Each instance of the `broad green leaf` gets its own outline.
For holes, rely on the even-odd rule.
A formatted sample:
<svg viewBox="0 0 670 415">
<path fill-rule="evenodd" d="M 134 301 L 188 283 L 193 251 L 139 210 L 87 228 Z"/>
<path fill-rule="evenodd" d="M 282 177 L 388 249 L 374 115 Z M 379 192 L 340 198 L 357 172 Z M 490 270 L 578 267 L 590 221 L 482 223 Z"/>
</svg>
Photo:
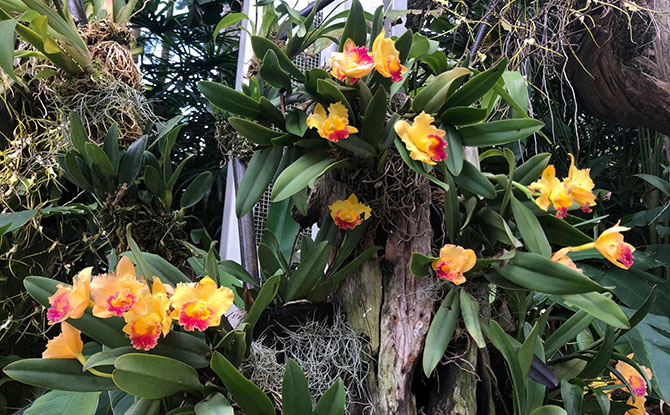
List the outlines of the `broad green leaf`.
<svg viewBox="0 0 670 415">
<path fill-rule="evenodd" d="M 445 137 L 444 137 L 447 143 L 446 151 L 447 157 L 444 162 L 452 176 L 459 176 L 462 172 L 464 157 L 464 152 L 462 140 L 460 134 L 453 126 L 443 124 L 439 127 L 446 132 Z"/>
<path fill-rule="evenodd" d="M 548 359 L 557 351 L 566 344 L 576 338 L 578 334 L 593 322 L 594 318 L 586 312 L 580 310 L 574 314 L 549 336 L 545 343 L 545 354 Z"/>
<path fill-rule="evenodd" d="M 226 29 L 244 20 L 249 20 L 248 16 L 243 13 L 227 13 L 217 24 L 214 30 L 213 35 L 214 41 L 219 33 L 224 29 Z"/>
<path fill-rule="evenodd" d="M 347 139 L 343 139 L 338 141 L 336 145 L 362 158 L 373 157 L 376 153 L 375 147 L 367 141 L 361 138 L 356 135 L 350 135 Z"/>
<path fill-rule="evenodd" d="M 349 122 L 352 123 L 355 121 L 355 114 L 352 109 L 350 104 L 342 92 L 338 87 L 336 83 L 330 79 L 317 79 L 317 91 L 319 95 L 325 99 L 330 103 L 335 103 L 340 102 L 347 108 L 349 117 Z"/>
<path fill-rule="evenodd" d="M 381 84 L 372 98 L 366 108 L 361 130 L 360 135 L 362 139 L 376 148 L 383 139 L 384 126 L 387 109 L 387 94 L 385 89 Z"/>
<path fill-rule="evenodd" d="M 330 256 L 330 242 L 324 241 L 315 246 L 314 250 L 310 252 L 310 255 L 304 258 L 301 258 L 301 262 L 297 269 L 289 276 L 284 301 L 291 301 L 306 298 L 313 287 L 323 276 L 326 265 Z"/>
<path fill-rule="evenodd" d="M 82 372 L 82 365 L 75 359 L 24 359 L 9 364 L 3 370 L 6 375 L 13 379 L 23 383 L 43 388 L 57 390 L 76 392 L 90 392 L 111 390 L 116 388 L 111 379 L 93 375 L 88 372 Z"/>
<path fill-rule="evenodd" d="M 588 364 L 580 375 L 580 378 L 594 378 L 600 375 L 603 370 L 607 367 L 612 356 L 615 339 L 615 331 L 612 326 L 607 326 L 603 338 L 604 340 L 600 346 L 597 353 Z"/>
<path fill-rule="evenodd" d="M 523 375 L 517 356 L 516 352 L 507 335 L 499 324 L 495 320 L 491 320 L 489 325 L 488 336 L 493 344 L 500 352 L 507 363 L 511 376 L 513 384 L 514 401 L 515 413 L 521 414 L 525 413 L 526 401 L 526 389 L 527 379 Z"/>
<path fill-rule="evenodd" d="M 138 399 L 123 415 L 159 415 L 161 400 L 146 399 Z"/>
<path fill-rule="evenodd" d="M 628 329 L 630 326 L 627 318 L 620 306 L 615 303 L 612 299 L 605 295 L 597 292 L 588 292 L 588 293 L 568 295 L 563 295 L 562 297 L 566 303 L 585 311 L 605 323 L 621 329 Z"/>
<path fill-rule="evenodd" d="M 563 408 L 553 405 L 546 405 L 535 409 L 528 415 L 567 415 L 567 413 Z"/>
<path fill-rule="evenodd" d="M 423 111 L 430 113 L 436 112 L 445 102 L 448 93 L 454 81 L 472 73 L 468 68 L 457 67 L 441 74 L 437 76 L 432 80 L 422 89 L 421 89 L 412 102 L 412 110 L 416 113 Z"/>
<path fill-rule="evenodd" d="M 474 124 L 484 120 L 487 116 L 487 110 L 483 108 L 461 107 L 452 107 L 440 114 L 440 119 L 443 123 L 455 126 L 458 126 Z"/>
<path fill-rule="evenodd" d="M 432 372 L 443 356 L 452 337 L 460 315 L 460 300 L 458 292 L 460 290 L 453 287 L 446 296 L 431 322 L 426 338 L 425 345 L 423 351 L 422 365 L 424 373 L 427 377 L 431 376 Z"/>
<path fill-rule="evenodd" d="M 115 360 L 123 354 L 136 352 L 136 349 L 130 346 L 112 349 L 108 349 L 97 353 L 89 357 L 83 367 L 83 370 L 87 370 L 89 368 L 93 368 L 101 366 L 113 366 Z"/>
<path fill-rule="evenodd" d="M 264 37 L 258 36 L 251 36 L 251 42 L 254 53 L 260 60 L 267 56 L 268 51 L 272 51 L 276 58 L 279 66 L 300 82 L 304 81 L 305 77 L 301 70 L 297 67 L 279 47 L 270 40 Z"/>
<path fill-rule="evenodd" d="M 528 87 L 527 82 L 523 76 L 517 71 L 505 71 L 502 76 L 504 83 L 504 88 L 512 99 L 524 111 L 517 111 L 516 109 L 512 109 L 512 118 L 526 118 L 529 104 Z"/>
<path fill-rule="evenodd" d="M 525 186 L 530 185 L 531 183 L 539 178 L 542 172 L 547 166 L 551 156 L 549 153 L 541 153 L 532 157 L 515 169 L 514 176 L 514 180 Z"/>
<path fill-rule="evenodd" d="M 148 269 L 146 272 L 151 276 L 159 277 L 163 283 L 168 283 L 174 287 L 180 282 L 188 283 L 193 281 L 177 268 L 159 255 L 146 252 L 142 252 L 141 255 Z M 138 262 L 132 252 L 128 251 L 121 254 L 121 256 L 127 256 L 133 263 L 138 264 Z"/>
<path fill-rule="evenodd" d="M 226 398 L 220 393 L 216 392 L 205 399 L 206 400 L 201 401 L 195 405 L 194 411 L 196 415 L 234 415 L 234 411 L 233 408 Z"/>
<path fill-rule="evenodd" d="M 204 197 L 211 187 L 213 181 L 213 177 L 211 171 L 206 171 L 197 176 L 189 185 L 185 190 L 182 196 L 180 205 L 182 209 L 190 208 L 199 202 Z"/>
<path fill-rule="evenodd" d="M 69 117 L 70 125 L 70 138 L 73 146 L 81 156 L 86 156 L 86 143 L 91 142 L 81 119 L 75 112 L 72 112 Z"/>
<path fill-rule="evenodd" d="M 252 332 L 262 313 L 271 303 L 274 299 L 278 291 L 282 276 L 281 274 L 276 274 L 267 280 L 263 285 L 252 305 L 244 321 L 246 323 L 250 326 Z"/>
<path fill-rule="evenodd" d="M 259 73 L 262 78 L 272 86 L 279 89 L 284 88 L 289 94 L 292 90 L 291 79 L 287 73 L 283 71 L 279 64 L 278 58 L 274 51 L 268 50 L 262 60 L 262 64 L 259 70 Z"/>
<path fill-rule="evenodd" d="M 344 415 L 345 405 L 345 392 L 344 385 L 341 379 L 337 378 L 335 382 L 323 395 L 319 400 L 314 410 L 313 415 Z"/>
<path fill-rule="evenodd" d="M 494 199 L 496 195 L 495 187 L 491 183 L 477 168 L 468 161 L 464 159 L 462 171 L 459 175 L 454 177 L 454 182 L 459 186 L 473 193 L 484 197 L 488 199 Z"/>
<path fill-rule="evenodd" d="M 114 168 L 110 160 L 105 153 L 100 147 L 95 144 L 91 142 L 87 142 L 85 145 L 87 160 L 89 161 L 89 165 L 90 169 L 94 164 L 98 167 L 105 177 L 108 180 L 114 176 Z"/>
<path fill-rule="evenodd" d="M 345 42 L 350 38 L 356 46 L 363 46 L 366 44 L 367 36 L 367 23 L 365 17 L 364 11 L 359 1 L 360 0 L 353 0 L 351 4 L 346 22 L 339 42 L 338 51 L 342 52 Z"/>
<path fill-rule="evenodd" d="M 582 415 L 582 405 L 584 393 L 584 388 L 578 385 L 572 384 L 565 380 L 562 380 L 560 388 L 561 392 L 561 396 L 563 399 L 564 405 L 566 409 L 567 415 Z"/>
<path fill-rule="evenodd" d="M 521 119 L 507 119 L 471 125 L 459 128 L 459 130 L 465 146 L 484 147 L 500 145 L 512 142 L 526 137 L 540 130 L 545 125 L 541 121 L 523 118 Z"/>
<path fill-rule="evenodd" d="M 508 280 L 526 289 L 549 294 L 558 294 L 562 295 L 588 293 L 594 291 L 604 290 L 602 286 L 581 273 L 550 259 L 534 253 L 519 252 L 507 264 L 498 268 L 498 272 Z"/>
<path fill-rule="evenodd" d="M 552 251 L 543 229 L 534 213 L 512 195 L 511 200 L 512 211 L 522 238 L 529 251 L 543 256 L 548 258 L 552 256 Z"/>
<path fill-rule="evenodd" d="M 19 82 L 14 72 L 14 41 L 6 41 L 1 43 L 0 44 L 0 68 L 15 81 Z M 0 38 L 5 39 L 14 39 L 14 31 L 17 23 L 17 19 L 9 19 L 0 21 Z"/>
<path fill-rule="evenodd" d="M 165 338 L 160 339 L 157 346 L 152 351 L 152 353 L 178 360 L 197 369 L 201 369 L 208 366 L 209 362 L 207 357 L 211 351 L 210 347 L 204 338 L 184 332 L 172 330 Z"/>
<path fill-rule="evenodd" d="M 489 232 L 493 239 L 516 248 L 523 247 L 522 243 L 516 239 L 504 218 L 494 211 L 488 208 L 484 208 L 479 211 L 478 218 L 486 225 Z"/>
<path fill-rule="evenodd" d="M 220 262 L 220 267 L 226 272 L 232 275 L 239 280 L 253 285 L 257 287 L 258 284 L 253 278 L 250 273 L 239 264 L 234 261 L 230 260 L 225 260 Z"/>
<path fill-rule="evenodd" d="M 260 199 L 267 189 L 276 172 L 282 157 L 283 151 L 283 147 L 272 147 L 261 150 L 257 150 L 250 161 L 241 182 L 237 192 L 236 205 L 236 213 L 239 219 L 247 214 Z"/>
<path fill-rule="evenodd" d="M 646 174 L 635 174 L 634 176 L 642 179 L 646 181 L 650 184 L 658 189 L 662 192 L 667 196 L 670 196 L 670 182 L 667 181 L 657 176 Z"/>
<path fill-rule="evenodd" d="M 479 348 L 485 348 L 486 344 L 479 320 L 479 304 L 466 290 L 462 289 L 460 290 L 460 298 L 461 314 L 462 314 L 465 326 L 468 332 L 475 341 Z"/>
<path fill-rule="evenodd" d="M 96 409 L 101 392 L 68 392 L 55 390 L 46 393 L 34 400 L 32 404 L 22 413 L 26 415 L 95 415 Z"/>
<path fill-rule="evenodd" d="M 198 88 L 203 95 L 215 106 L 235 114 L 254 119 L 257 119 L 260 115 L 260 107 L 258 102 L 252 98 L 227 86 L 221 84 L 208 81 L 199 81 Z"/>
<path fill-rule="evenodd" d="M 496 84 L 504 72 L 507 64 L 507 59 L 503 58 L 500 62 L 491 68 L 473 77 L 469 80 L 460 88 L 453 93 L 446 101 L 443 107 L 445 109 L 458 106 L 469 106 L 480 98 Z"/>
<path fill-rule="evenodd" d="M 553 215 L 545 214 L 537 217 L 537 218 L 542 227 L 547 238 L 551 243 L 561 246 L 577 246 L 588 243 L 593 242 L 593 239 L 578 229 L 571 225 L 565 220 L 557 218 Z"/>
<path fill-rule="evenodd" d="M 222 355 L 218 352 L 213 353 L 211 363 L 211 367 L 221 380 L 229 393 L 233 396 L 235 402 L 247 415 L 275 415 L 275 410 L 269 398 L 255 385 L 247 379 Z"/>
<path fill-rule="evenodd" d="M 308 128 L 306 122 L 307 115 L 303 110 L 295 109 L 287 113 L 286 120 L 286 131 L 298 137 L 303 137 Z"/>
<path fill-rule="evenodd" d="M 309 183 L 317 178 L 331 165 L 336 161 L 330 157 L 327 152 L 317 150 L 304 155 L 289 166 L 278 176 L 273 187 L 271 196 L 273 202 L 281 201 L 290 197 L 308 186 Z"/>
<path fill-rule="evenodd" d="M 147 165 L 145 169 L 144 178 L 145 185 L 154 196 L 162 201 L 165 197 L 165 193 L 166 189 L 165 184 L 163 178 L 159 172 L 155 167 L 151 165 Z"/>
<path fill-rule="evenodd" d="M 131 186 L 139 173 L 142 165 L 142 161 L 148 136 L 144 135 L 130 145 L 126 152 L 124 154 L 120 161 L 118 179 L 121 184 L 125 183 Z"/>
<path fill-rule="evenodd" d="M 294 360 L 289 358 L 286 364 L 284 377 L 282 381 L 282 415 L 307 415 L 312 413 L 312 403 L 306 378 L 301 368 Z"/>
<path fill-rule="evenodd" d="M 146 354 L 132 353 L 119 357 L 115 362 L 114 366 L 113 379 L 118 388 L 135 396 L 146 399 L 159 399 L 182 391 L 201 390 L 202 386 L 198 378 L 197 372 L 190 366 L 177 360 L 165 357 Z"/>
<path fill-rule="evenodd" d="M 271 139 L 281 136 L 283 132 L 273 130 L 256 123 L 252 121 L 236 117 L 230 117 L 228 120 L 231 126 L 240 134 L 248 140 L 252 142 L 263 146 L 267 146 L 271 145 Z"/>
<path fill-rule="evenodd" d="M 399 53 L 399 58 L 401 63 L 406 63 L 411 47 L 413 39 L 413 33 L 411 29 L 407 29 L 401 36 L 399 36 L 395 43 L 396 48 Z M 407 69 L 410 71 L 410 68 Z"/>
<path fill-rule="evenodd" d="M 358 269 L 373 255 L 382 248 L 378 246 L 374 246 L 367 249 L 350 262 L 343 266 L 336 272 L 329 276 L 323 281 L 316 285 L 308 297 L 308 300 L 314 302 L 325 302 L 330 294 L 333 288 L 342 281 Z"/>
<path fill-rule="evenodd" d="M 37 215 L 37 210 L 27 210 L 6 214 L 0 214 L 0 235 L 7 233 L 12 232 L 17 229 L 24 225 L 34 217 Z"/>
<path fill-rule="evenodd" d="M 293 243 L 300 229 L 299 224 L 295 221 L 291 215 L 291 200 L 287 199 L 280 202 L 275 202 L 271 203 L 267 215 L 263 237 L 261 241 L 269 245 L 272 243 L 267 234 L 268 232 L 272 233 L 278 242 L 279 248 L 278 252 L 286 258 L 291 257 L 291 249 L 294 248 Z"/>
<path fill-rule="evenodd" d="M 419 277 L 424 277 L 428 275 L 431 268 L 431 263 L 438 259 L 432 256 L 414 252 L 411 257 L 410 264 L 410 270 L 414 276 Z"/>
</svg>

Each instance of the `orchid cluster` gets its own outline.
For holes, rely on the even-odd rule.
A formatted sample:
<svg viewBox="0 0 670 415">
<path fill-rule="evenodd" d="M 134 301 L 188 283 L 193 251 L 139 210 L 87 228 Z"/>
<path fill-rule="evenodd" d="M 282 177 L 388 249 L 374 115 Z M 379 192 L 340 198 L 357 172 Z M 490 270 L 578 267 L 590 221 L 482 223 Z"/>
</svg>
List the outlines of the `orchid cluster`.
<svg viewBox="0 0 670 415">
<path fill-rule="evenodd" d="M 65 320 L 75 320 L 83 316 L 84 312 L 91 306 L 93 316 L 100 318 L 122 317 L 126 323 L 122 330 L 128 335 L 134 348 L 141 350 L 151 350 L 156 346 L 161 335 L 166 336 L 170 331 L 174 319 L 185 331 L 202 330 L 219 325 L 223 314 L 231 307 L 234 297 L 233 291 L 225 287 L 220 287 L 208 276 L 197 282 L 177 284 L 176 288 L 163 283 L 158 277 L 154 277 L 150 285 L 142 276 L 138 276 L 132 263 L 127 257 L 121 257 L 114 273 L 91 276 L 92 268 L 86 268 L 73 278 L 73 286 L 59 284 L 57 290 L 49 299 L 47 315 L 49 325 L 61 323 L 62 334 L 47 343 L 47 348 L 42 356 L 46 358 L 77 358 L 81 351 L 80 332 L 68 324 Z"/>
<path fill-rule="evenodd" d="M 576 168 L 573 155 L 569 154 L 571 161 L 568 176 L 561 181 L 556 176 L 554 164 L 547 166 L 543 172 L 541 178 L 530 185 L 529 189 L 534 192 L 539 192 L 539 197 L 534 201 L 542 210 L 547 211 L 552 204 L 556 212 L 556 217 L 563 218 L 567 215 L 567 209 L 572 206 L 573 202 L 579 205 L 583 211 L 588 213 L 592 211 L 591 207 L 595 205 L 595 196 L 593 193 L 594 183 L 590 176 L 590 169 L 580 169 Z"/>
</svg>

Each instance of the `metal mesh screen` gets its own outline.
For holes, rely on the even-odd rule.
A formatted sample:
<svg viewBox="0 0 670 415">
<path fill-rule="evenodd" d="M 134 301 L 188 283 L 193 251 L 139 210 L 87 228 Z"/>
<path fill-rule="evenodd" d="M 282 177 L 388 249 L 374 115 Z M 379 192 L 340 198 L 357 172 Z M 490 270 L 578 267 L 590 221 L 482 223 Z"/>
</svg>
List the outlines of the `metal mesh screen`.
<svg viewBox="0 0 670 415">
<path fill-rule="evenodd" d="M 265 192 L 262 197 L 253 209 L 254 227 L 255 237 L 257 245 L 261 243 L 262 238 L 266 223 L 270 205 L 270 196 L 272 188 L 272 183 Z M 294 64 L 302 71 L 313 69 L 320 66 L 320 54 L 309 55 L 303 52 L 293 59 Z M 323 22 L 323 13 L 319 12 L 315 15 L 314 22 L 314 26 L 317 27 Z M 300 233 L 311 236 L 312 232 L 312 228 L 303 228 Z"/>
</svg>

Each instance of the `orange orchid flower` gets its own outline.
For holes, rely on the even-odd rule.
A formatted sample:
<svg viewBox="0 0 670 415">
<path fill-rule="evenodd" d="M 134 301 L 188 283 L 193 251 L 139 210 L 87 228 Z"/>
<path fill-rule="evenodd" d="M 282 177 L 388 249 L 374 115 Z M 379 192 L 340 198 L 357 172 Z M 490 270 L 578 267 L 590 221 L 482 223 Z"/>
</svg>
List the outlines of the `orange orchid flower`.
<svg viewBox="0 0 670 415">
<path fill-rule="evenodd" d="M 53 359 L 64 359 L 79 358 L 83 349 L 83 343 L 81 339 L 81 332 L 72 326 L 65 322 L 61 322 L 61 334 L 49 341 L 46 346 L 46 350 L 42 353 L 42 358 Z"/>
<path fill-rule="evenodd" d="M 339 228 L 344 230 L 349 229 L 353 229 L 371 216 L 371 207 L 359 202 L 355 194 L 351 194 L 348 199 L 335 201 L 334 203 L 329 206 L 332 219 Z"/>
<path fill-rule="evenodd" d="M 577 267 L 575 263 L 572 260 L 567 254 L 571 251 L 572 247 L 564 247 L 552 255 L 551 260 L 557 262 L 583 274 L 583 270 Z"/>
<path fill-rule="evenodd" d="M 332 53 L 329 62 L 331 69 L 331 73 L 334 77 L 343 82 L 355 83 L 359 79 L 371 73 L 375 66 L 375 64 L 366 47 L 362 46 L 356 46 L 352 39 L 347 39 L 342 52 L 336 52 Z"/>
<path fill-rule="evenodd" d="M 596 198 L 592 191 L 595 186 L 593 181 L 590 177 L 590 169 L 581 169 L 576 168 L 575 163 L 574 156 L 570 153 L 571 162 L 568 176 L 564 181 L 565 186 L 568 190 L 573 201 L 580 205 L 582 210 L 589 213 L 592 211 L 590 207 L 596 204 L 595 200 Z"/>
<path fill-rule="evenodd" d="M 467 281 L 463 273 L 468 271 L 474 267 L 476 263 L 476 255 L 473 250 L 464 248 L 456 245 L 447 244 L 441 248 L 439 258 L 432 263 L 432 267 L 435 271 L 438 278 L 449 281 L 458 286 Z"/>
<path fill-rule="evenodd" d="M 148 292 L 148 287 L 144 282 L 137 279 L 134 266 L 130 260 L 126 257 L 122 257 L 117 264 L 116 272 L 106 275 L 102 275 L 95 277 L 91 283 L 91 293 L 94 302 L 93 315 L 100 318 L 108 318 L 112 316 L 121 316 L 127 311 L 137 306 L 139 313 L 143 313 L 146 306 L 145 296 Z"/>
<path fill-rule="evenodd" d="M 447 144 L 443 138 L 446 132 L 437 128 L 432 124 L 435 119 L 431 116 L 422 111 L 419 115 L 415 117 L 412 126 L 406 120 L 400 120 L 395 123 L 394 128 L 397 134 L 401 139 L 409 152 L 412 159 L 426 163 L 430 165 L 434 165 L 438 162 L 445 159 L 447 155 L 445 151 Z"/>
<path fill-rule="evenodd" d="M 545 211 L 553 204 L 556 211 L 556 217 L 563 218 L 567 215 L 567 210 L 572 204 L 572 199 L 568 189 L 563 182 L 556 178 L 555 169 L 554 165 L 548 165 L 543 172 L 541 178 L 528 186 L 531 191 L 535 192 L 540 191 L 540 196 L 535 201 L 538 207 Z"/>
<path fill-rule="evenodd" d="M 172 319 L 169 313 L 170 304 L 170 300 L 167 295 L 167 290 L 158 277 L 154 277 L 152 289 L 152 294 L 145 294 L 146 309 L 141 314 L 131 309 L 124 314 L 124 319 L 126 323 L 122 330 L 129 335 L 132 344 L 136 349 L 145 350 L 151 350 L 156 346 L 160 335 L 166 336 L 170 330 Z"/>
<path fill-rule="evenodd" d="M 357 128 L 349 125 L 348 112 L 347 108 L 340 102 L 329 104 L 328 114 L 321 104 L 317 103 L 312 114 L 307 117 L 306 123 L 309 128 L 316 128 L 319 135 L 333 142 L 348 138 L 350 134 L 358 132 Z"/>
<path fill-rule="evenodd" d="M 403 75 L 407 72 L 407 68 L 400 63 L 399 53 L 395 46 L 395 41 L 389 38 L 385 38 L 385 31 L 383 28 L 375 40 L 372 49 L 373 58 L 376 70 L 383 76 L 387 78 L 391 78 L 392 82 L 398 82 L 403 80 Z"/>
<path fill-rule="evenodd" d="M 47 310 L 48 323 L 53 324 L 64 321 L 69 318 L 79 319 L 90 304 L 90 284 L 92 267 L 88 267 L 81 271 L 73 279 L 73 286 L 67 286 L 58 284 L 56 293 L 49 297 L 50 306 Z"/>
<path fill-rule="evenodd" d="M 225 287 L 217 287 L 216 283 L 208 276 L 195 283 L 179 283 L 176 288 L 174 293 L 171 298 L 171 304 L 174 310 L 171 314 L 171 318 L 178 320 L 179 324 L 183 326 L 185 330 L 190 331 L 197 329 L 203 331 L 209 327 L 218 326 L 223 315 L 232 305 L 234 297 L 233 291 Z"/>
</svg>

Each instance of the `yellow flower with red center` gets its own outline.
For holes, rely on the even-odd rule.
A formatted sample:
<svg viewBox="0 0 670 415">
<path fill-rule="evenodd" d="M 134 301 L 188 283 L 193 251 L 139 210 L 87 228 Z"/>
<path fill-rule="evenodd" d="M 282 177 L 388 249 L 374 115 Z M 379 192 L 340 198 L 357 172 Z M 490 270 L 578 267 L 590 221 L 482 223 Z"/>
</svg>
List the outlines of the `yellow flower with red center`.
<svg viewBox="0 0 670 415">
<path fill-rule="evenodd" d="M 53 359 L 64 359 L 77 358 L 81 353 L 83 348 L 83 344 L 80 331 L 65 322 L 61 322 L 61 334 L 49 341 L 46 346 L 46 350 L 42 353 L 42 358 Z"/>
<path fill-rule="evenodd" d="M 397 134 L 401 139 L 410 153 L 412 159 L 432 165 L 446 158 L 446 150 L 447 143 L 443 138 L 446 133 L 432 125 L 434 118 L 422 111 L 419 115 L 415 117 L 412 126 L 406 120 L 400 120 L 395 123 L 394 128 Z"/>
<path fill-rule="evenodd" d="M 165 287 L 157 276 L 155 276 L 152 287 L 152 293 L 144 295 L 147 306 L 143 313 L 139 313 L 132 309 L 128 311 L 124 314 L 124 319 L 126 323 L 122 330 L 129 336 L 132 344 L 136 349 L 145 350 L 150 350 L 155 347 L 161 334 L 165 336 L 169 333 L 172 319 L 169 313 L 170 303 Z"/>
<path fill-rule="evenodd" d="M 474 267 L 476 263 L 476 256 L 473 250 L 464 248 L 456 245 L 447 244 L 441 248 L 439 258 L 432 263 L 432 267 L 435 271 L 438 278 L 446 280 L 458 285 L 462 284 L 467 281 L 463 273 L 468 271 Z"/>
<path fill-rule="evenodd" d="M 541 178 L 530 185 L 529 189 L 534 192 L 540 192 L 540 196 L 534 201 L 542 210 L 547 211 L 549 207 L 553 204 L 556 211 L 556 217 L 563 218 L 567 215 L 567 208 L 572 205 L 572 199 L 568 189 L 563 182 L 556 178 L 554 165 L 549 165 L 544 170 Z"/>
<path fill-rule="evenodd" d="M 604 257 L 617 266 L 624 269 L 627 269 L 631 267 L 633 263 L 633 253 L 635 249 L 632 245 L 625 242 L 621 232 L 628 231 L 630 228 L 619 226 L 620 220 L 616 225 L 604 231 L 597 239 L 595 243 L 595 247 Z"/>
<path fill-rule="evenodd" d="M 178 320 L 179 324 L 183 326 L 185 330 L 190 331 L 197 329 L 203 331 L 209 327 L 219 326 L 222 315 L 229 309 L 233 302 L 234 296 L 233 292 L 229 288 L 223 287 L 217 287 L 216 283 L 208 276 L 195 283 L 179 283 L 176 288 L 174 293 L 170 299 L 173 310 L 171 317 Z"/>
<path fill-rule="evenodd" d="M 391 78 L 392 82 L 397 82 L 402 81 L 403 75 L 407 72 L 407 68 L 400 64 L 399 53 L 395 46 L 395 41 L 389 38 L 384 38 L 385 32 L 383 28 L 377 37 L 376 37 L 372 47 L 372 54 L 376 70 L 383 76 L 387 78 Z"/>
<path fill-rule="evenodd" d="M 628 410 L 627 414 L 632 415 L 646 415 L 645 404 L 647 392 L 647 385 L 645 379 L 634 367 L 627 363 L 620 360 L 616 365 L 615 368 L 627 381 L 631 388 L 634 396 L 630 397 L 627 403 L 636 408 Z M 644 366 L 640 366 L 649 379 L 653 378 L 650 370 Z M 617 380 L 614 384 L 623 384 L 620 380 L 616 379 L 614 375 L 610 375 Z M 635 354 L 629 354 L 628 358 L 632 359 Z"/>
<path fill-rule="evenodd" d="M 359 202 L 355 194 L 351 194 L 347 200 L 338 200 L 329 206 L 332 219 L 339 228 L 344 230 L 353 229 L 371 216 L 371 207 Z"/>
<path fill-rule="evenodd" d="M 93 308 L 93 315 L 102 318 L 107 318 L 113 316 L 121 316 L 130 309 L 137 307 L 137 312 L 144 313 L 146 308 L 145 296 L 148 292 L 148 287 L 143 281 L 139 281 L 136 277 L 135 269 L 131 261 L 126 257 L 122 257 L 119 261 L 115 273 L 95 277 L 91 283 L 91 294 L 95 304 Z"/>
<path fill-rule="evenodd" d="M 77 319 L 81 317 L 90 303 L 90 285 L 92 268 L 90 267 L 81 271 L 74 277 L 72 286 L 67 286 L 59 284 L 56 292 L 49 299 L 50 306 L 47 311 L 48 324 L 53 324 L 64 321 L 69 318 Z"/>
<path fill-rule="evenodd" d="M 317 103 L 312 114 L 307 117 L 306 123 L 309 128 L 316 128 L 319 135 L 333 142 L 348 138 L 350 134 L 358 132 L 357 128 L 349 125 L 348 112 L 346 108 L 340 101 L 329 105 L 328 114 L 321 104 Z"/>
<path fill-rule="evenodd" d="M 573 249 L 570 247 L 565 247 L 553 254 L 551 260 L 557 262 L 570 268 L 583 274 L 583 270 L 577 267 L 570 257 L 567 254 Z"/>
<path fill-rule="evenodd" d="M 366 47 L 362 46 L 356 46 L 352 39 L 347 39 L 342 52 L 336 52 L 332 53 L 329 62 L 331 69 L 331 74 L 340 81 L 354 83 L 359 79 L 371 73 L 375 66 L 375 64 Z"/>
<path fill-rule="evenodd" d="M 596 198 L 592 191 L 595 186 L 593 181 L 590 177 L 590 169 L 580 169 L 576 168 L 573 154 L 569 154 L 571 161 L 568 177 L 564 180 L 564 184 L 568 191 L 573 201 L 580 205 L 582 210 L 589 213 L 592 211 L 590 207 L 596 204 L 595 200 Z"/>
</svg>

